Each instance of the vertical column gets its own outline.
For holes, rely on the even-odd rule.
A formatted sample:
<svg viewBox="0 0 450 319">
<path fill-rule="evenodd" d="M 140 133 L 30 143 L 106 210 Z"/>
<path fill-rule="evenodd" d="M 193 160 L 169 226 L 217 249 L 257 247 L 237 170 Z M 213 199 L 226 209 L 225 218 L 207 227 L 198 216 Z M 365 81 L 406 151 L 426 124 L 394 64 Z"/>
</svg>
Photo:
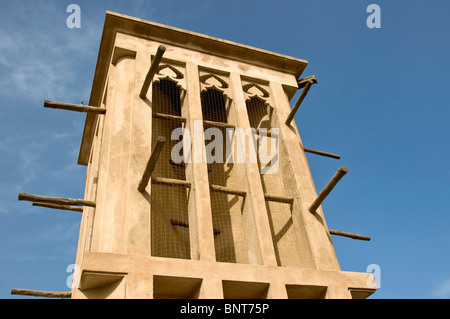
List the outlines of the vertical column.
<svg viewBox="0 0 450 319">
<path fill-rule="evenodd" d="M 127 280 L 126 285 L 126 299 L 153 299 L 154 288 L 153 279 L 153 274 L 150 270 L 149 272 L 147 267 L 142 267 L 133 272 L 128 274 L 125 279 Z"/>
<path fill-rule="evenodd" d="M 126 55 L 116 60 L 113 79 L 114 84 L 108 88 L 112 90 L 105 122 L 102 150 L 100 160 L 97 200 L 96 213 L 94 226 L 93 251 L 117 253 L 126 253 L 126 238 L 127 202 L 130 186 L 129 176 L 131 137 L 131 116 L 133 107 L 135 90 L 135 57 L 131 55 Z"/>
<path fill-rule="evenodd" d="M 265 265 L 277 265 L 271 234 L 267 212 L 265 204 L 265 200 L 264 193 L 259 175 L 260 175 L 259 168 L 257 163 L 250 163 L 246 159 L 246 169 L 249 193 L 248 200 L 250 200 L 254 215 L 257 235 L 259 242 L 261 257 L 261 263 Z M 235 101 L 236 112 L 238 121 L 238 127 L 244 129 L 244 131 L 250 127 L 244 96 L 241 83 L 240 75 L 236 73 L 229 75 Z M 247 157 L 250 146 L 254 148 L 252 139 L 249 139 L 249 145 L 245 150 Z"/>
<path fill-rule="evenodd" d="M 101 191 L 97 191 L 96 205 L 91 233 L 90 251 L 100 251 L 105 248 L 102 242 L 102 231 L 104 223 L 104 219 L 99 208 L 101 208 L 106 197 L 105 193 L 100 190 L 106 186 L 108 179 L 108 175 L 107 173 L 109 164 L 110 142 L 110 124 L 111 120 L 109 114 L 104 116 L 102 127 L 102 140 L 101 151 L 99 152 L 98 165 L 98 173 L 97 188 Z M 115 85 L 115 66 L 110 64 L 107 86 L 108 92 L 106 110 L 112 109 L 113 105 Z"/>
<path fill-rule="evenodd" d="M 102 147 L 102 134 L 104 125 L 104 116 L 97 116 L 96 127 L 94 141 L 92 147 L 91 156 L 88 165 L 86 180 L 85 194 L 84 198 L 88 200 L 95 201 L 97 200 L 97 191 L 100 155 Z M 83 260 L 84 253 L 91 250 L 92 229 L 95 216 L 95 207 L 84 207 L 81 221 L 77 251 L 76 262 L 77 265 L 81 265 Z M 106 88 L 108 84 L 106 84 L 102 106 L 105 107 L 108 91 Z"/>
<path fill-rule="evenodd" d="M 288 299 L 288 297 L 286 287 L 284 282 L 277 281 L 275 282 L 271 282 L 270 285 L 268 293 L 267 299 Z"/>
<path fill-rule="evenodd" d="M 186 189 L 188 201 L 187 206 L 188 214 L 189 232 L 190 254 L 190 258 L 193 260 L 200 260 L 200 243 L 202 240 L 199 241 L 199 237 L 197 225 L 197 215 L 196 210 L 197 204 L 195 196 L 196 192 L 195 190 L 194 177 L 194 168 L 191 156 L 191 162 L 184 163 L 185 165 L 185 180 L 191 182 L 192 187 Z M 184 126 L 191 134 L 193 129 L 192 123 L 189 120 L 191 112 L 190 109 L 190 101 L 187 101 L 186 95 L 189 95 L 193 93 L 187 93 L 187 86 L 185 86 L 185 90 L 182 90 L 182 94 L 181 98 L 182 102 L 181 111 L 181 116 L 187 119 L 187 121 Z M 185 79 L 188 75 L 185 66 Z M 192 145 L 188 145 L 191 149 L 192 154 Z"/>
<path fill-rule="evenodd" d="M 200 289 L 199 295 L 199 299 L 222 299 L 224 298 L 223 291 L 222 280 L 220 276 L 215 276 L 211 277 L 209 276 L 204 278 L 203 277 L 202 285 Z"/>
<path fill-rule="evenodd" d="M 127 203 L 126 238 L 127 254 L 135 254 L 150 255 L 150 196 L 148 192 L 150 188 L 143 192 L 137 190 L 138 185 L 144 171 L 152 149 L 152 109 L 151 102 L 148 98 L 142 99 L 138 96 L 146 76 L 146 72 L 150 66 L 150 59 L 151 51 L 143 50 L 137 53 L 135 63 L 136 67 L 135 74 L 136 79 L 132 95 L 130 99 L 130 119 L 131 123 L 130 134 L 130 152 L 127 171 L 130 183 Z M 151 87 L 147 96 L 151 97 Z"/>
<path fill-rule="evenodd" d="M 197 233 L 198 247 L 198 259 L 208 261 L 215 261 L 214 235 L 213 231 L 210 198 L 210 193 L 207 169 L 207 164 L 203 157 L 202 153 L 205 147 L 203 136 L 202 111 L 201 104 L 198 65 L 189 61 L 186 65 L 187 89 L 187 95 L 189 110 L 189 119 L 186 124 L 186 127 L 189 131 L 191 135 L 192 147 L 191 151 L 192 171 L 192 191 L 194 192 L 195 210 L 195 216 L 190 217 L 190 231 Z"/>
<path fill-rule="evenodd" d="M 90 161 L 89 166 L 92 166 L 91 171 L 90 181 L 89 182 L 91 186 L 90 188 L 89 195 L 90 200 L 97 201 L 98 184 L 99 174 L 100 160 L 103 144 L 103 131 L 105 120 L 105 116 L 98 117 L 98 126 L 96 132 L 95 143 L 93 146 L 94 148 L 92 156 L 92 161 Z M 96 212 L 96 208 L 85 207 L 84 209 L 87 213 L 86 219 L 85 244 L 85 251 L 91 251 L 93 230 Z M 107 91 L 104 99 L 104 103 L 103 107 L 105 107 L 108 99 L 109 91 Z"/>
<path fill-rule="evenodd" d="M 297 131 L 287 127 L 283 120 L 287 118 L 291 109 L 285 91 L 280 83 L 270 82 L 271 89 L 278 112 L 278 118 L 280 130 L 280 137 L 285 140 L 286 154 L 290 163 L 291 175 L 295 184 L 291 186 L 297 190 L 299 200 L 301 201 L 301 209 L 299 209 L 308 239 L 314 262 L 316 268 L 326 270 L 338 270 L 340 269 L 331 240 L 328 235 L 326 223 L 320 208 L 317 211 L 319 217 L 315 216 L 308 211 L 309 206 L 317 196 L 313 181 L 304 151 L 300 147 L 301 141 Z M 293 121 L 290 125 L 294 126 Z"/>
</svg>

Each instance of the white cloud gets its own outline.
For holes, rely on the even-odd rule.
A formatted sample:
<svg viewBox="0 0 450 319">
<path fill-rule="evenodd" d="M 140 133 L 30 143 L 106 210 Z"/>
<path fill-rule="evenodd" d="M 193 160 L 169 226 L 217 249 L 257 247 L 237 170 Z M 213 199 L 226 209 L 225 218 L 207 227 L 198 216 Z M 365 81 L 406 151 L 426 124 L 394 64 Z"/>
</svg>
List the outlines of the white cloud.
<svg viewBox="0 0 450 319">
<path fill-rule="evenodd" d="M 432 293 L 435 298 L 447 299 L 450 298 L 450 279 L 448 279 L 441 282 L 433 289 Z"/>
</svg>

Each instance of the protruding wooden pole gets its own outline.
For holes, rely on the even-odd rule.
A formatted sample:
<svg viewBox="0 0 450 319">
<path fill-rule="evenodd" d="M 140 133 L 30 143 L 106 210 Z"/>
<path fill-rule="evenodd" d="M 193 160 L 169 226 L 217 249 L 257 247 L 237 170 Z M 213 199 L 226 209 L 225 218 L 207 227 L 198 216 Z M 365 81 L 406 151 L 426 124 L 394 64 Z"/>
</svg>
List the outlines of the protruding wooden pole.
<svg viewBox="0 0 450 319">
<path fill-rule="evenodd" d="M 318 83 L 317 79 L 316 79 L 315 75 L 311 75 L 313 76 L 306 77 L 299 80 L 298 81 L 298 88 L 304 88 L 307 82 L 311 82 L 310 81 L 314 83 Z"/>
<path fill-rule="evenodd" d="M 20 295 L 37 297 L 54 298 L 71 298 L 71 292 L 57 292 L 41 291 L 26 289 L 20 289 L 14 288 L 10 291 L 12 295 Z"/>
<path fill-rule="evenodd" d="M 170 219 L 170 221 L 171 225 L 180 227 L 189 228 L 189 224 L 185 222 L 173 220 L 174 219 Z M 221 233 L 221 231 L 213 228 L 213 232 L 215 236 L 220 235 Z"/>
<path fill-rule="evenodd" d="M 222 122 L 218 122 L 214 121 L 204 120 L 203 123 L 206 126 L 218 127 L 225 128 L 235 128 L 236 126 L 232 124 Z"/>
<path fill-rule="evenodd" d="M 166 140 L 164 137 L 161 136 L 157 138 L 156 143 L 153 150 L 151 155 L 148 161 L 141 180 L 139 184 L 138 189 L 140 192 L 143 192 L 148 184 L 149 180 L 154 169 L 156 165 L 158 159 Z"/>
<path fill-rule="evenodd" d="M 326 152 L 316 150 L 303 147 L 304 152 L 306 152 L 314 154 L 319 155 L 336 159 L 340 159 L 341 157 L 338 155 Z"/>
<path fill-rule="evenodd" d="M 268 201 L 280 202 L 285 203 L 292 204 L 294 200 L 292 197 L 288 197 L 277 195 L 268 194 L 264 194 L 265 200 Z"/>
<path fill-rule="evenodd" d="M 345 232 L 341 231 L 333 230 L 329 230 L 329 232 L 331 235 L 335 235 L 360 240 L 370 241 L 372 237 L 368 236 L 362 235 Z"/>
<path fill-rule="evenodd" d="M 96 206 L 96 202 L 92 201 L 78 199 L 74 199 L 54 197 L 42 196 L 24 193 L 19 193 L 18 201 L 22 201 L 41 202 L 52 204 L 63 205 L 85 206 L 94 207 Z"/>
<path fill-rule="evenodd" d="M 35 202 L 34 201 L 33 206 L 43 207 L 47 208 L 63 210 L 72 211 L 83 212 L 83 208 L 81 207 L 75 206 L 61 205 L 48 203 L 42 202 Z"/>
<path fill-rule="evenodd" d="M 186 181 L 177 179 L 166 178 L 160 177 L 152 177 L 152 184 L 160 184 L 172 186 L 178 186 L 182 187 L 191 188 L 191 182 Z"/>
<path fill-rule="evenodd" d="M 285 123 L 289 126 L 300 106 L 307 94 L 312 84 L 317 83 L 317 81 L 312 80 L 314 79 L 308 79 L 310 80 L 306 81 L 305 85 L 299 97 L 291 111 Z"/>
<path fill-rule="evenodd" d="M 153 78 L 157 71 L 161 60 L 163 55 L 164 54 L 166 49 L 164 45 L 160 45 L 152 62 L 149 70 L 147 74 L 142 88 L 139 97 L 144 100 L 146 96 L 151 83 L 153 80 Z"/>
<path fill-rule="evenodd" d="M 211 190 L 224 193 L 235 195 L 239 196 L 246 197 L 247 193 L 244 191 L 238 190 L 231 188 L 223 186 L 215 185 L 210 185 Z"/>
<path fill-rule="evenodd" d="M 179 121 L 185 123 L 187 118 L 178 116 L 168 114 L 158 113 L 153 113 L 153 118 L 168 120 L 172 120 Z"/>
<path fill-rule="evenodd" d="M 73 104 L 50 101 L 46 100 L 45 102 L 44 100 L 44 107 L 49 108 L 67 110 L 79 112 L 92 113 L 103 114 L 107 113 L 105 108 L 89 106 Z"/>
<path fill-rule="evenodd" d="M 314 201 L 309 208 L 310 213 L 315 213 L 317 209 L 339 181 L 348 171 L 349 170 L 345 167 L 340 167 L 339 169 L 333 177 L 319 194 L 317 198 Z"/>
</svg>

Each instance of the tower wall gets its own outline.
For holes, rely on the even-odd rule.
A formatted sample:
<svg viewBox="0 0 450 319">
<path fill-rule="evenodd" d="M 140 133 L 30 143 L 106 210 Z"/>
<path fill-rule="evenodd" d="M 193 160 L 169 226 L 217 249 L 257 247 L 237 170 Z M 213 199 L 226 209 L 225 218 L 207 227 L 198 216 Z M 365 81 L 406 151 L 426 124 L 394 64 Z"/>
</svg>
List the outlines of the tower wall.
<svg viewBox="0 0 450 319">
<path fill-rule="evenodd" d="M 284 122 L 291 110 L 289 101 L 298 89 L 297 80 L 308 62 L 116 14 L 107 13 L 90 104 L 106 108 L 106 115 L 91 115 L 87 117 L 79 162 L 87 165 L 86 191 L 85 199 L 96 201 L 96 208 L 84 208 L 77 257 L 79 284 L 72 290 L 73 298 L 345 298 L 368 295 L 374 291 L 372 275 L 341 272 L 321 208 L 313 215 L 307 209 L 317 195 L 295 122 L 288 126 Z M 236 154 L 242 148 L 246 157 L 244 162 L 222 163 L 208 163 L 208 153 L 214 142 L 207 129 L 212 127 L 226 137 L 230 129 L 256 130 L 255 139 L 234 140 L 231 146 Z M 260 129 L 266 129 L 278 139 L 264 139 L 278 146 L 276 171 L 265 174 L 261 156 L 251 162 L 249 155 L 264 136 Z M 192 144 L 182 151 L 191 153 L 191 162 L 175 163 L 171 152 L 179 141 L 172 139 L 172 133 L 177 127 L 190 131 Z M 160 136 L 167 138 L 149 183 L 143 192 L 137 188 L 156 140 Z M 140 98 L 139 93 L 156 51 L 161 43 L 167 48 L 146 98 Z M 225 146 L 213 154 L 222 151 L 226 158 L 227 150 Z"/>
</svg>

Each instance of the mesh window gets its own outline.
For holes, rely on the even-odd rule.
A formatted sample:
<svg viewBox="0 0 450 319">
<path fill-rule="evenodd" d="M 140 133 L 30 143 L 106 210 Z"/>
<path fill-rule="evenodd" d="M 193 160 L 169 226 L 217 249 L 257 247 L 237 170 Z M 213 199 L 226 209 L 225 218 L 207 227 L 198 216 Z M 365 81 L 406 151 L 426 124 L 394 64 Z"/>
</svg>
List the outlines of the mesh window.
<svg viewBox="0 0 450 319">
<path fill-rule="evenodd" d="M 279 162 L 279 169 L 274 173 L 260 175 L 263 188 L 265 195 L 275 195 L 270 199 L 266 196 L 266 206 L 268 214 L 274 248 L 278 265 L 281 266 L 300 266 L 297 237 L 293 226 L 292 213 L 292 203 L 272 199 L 276 196 L 288 198 L 289 194 L 289 186 L 285 184 L 282 171 L 282 166 Z M 247 110 L 251 127 L 258 129 L 267 129 L 269 137 L 272 126 L 273 114 L 273 110 L 266 102 L 259 98 L 254 97 L 246 101 Z M 260 147 L 259 143 L 271 143 L 274 141 L 268 137 L 261 141 L 262 137 L 261 133 L 258 138 L 258 147 Z M 262 164 L 258 159 L 258 163 L 261 173 Z M 281 152 L 281 145 L 279 145 L 278 153 Z M 282 160 L 278 154 L 277 161 Z M 266 149 L 271 150 L 270 144 Z"/>
<path fill-rule="evenodd" d="M 190 259 L 190 241 L 188 223 L 188 204 L 190 189 L 184 186 L 167 183 L 158 183 L 152 178 L 151 193 L 151 213 L 152 227 L 151 231 L 153 256 L 175 258 Z M 174 81 L 164 79 L 153 83 L 153 92 L 152 107 L 153 111 L 152 134 L 152 145 L 155 145 L 156 139 L 160 136 L 166 137 L 166 141 L 151 177 L 181 180 L 186 181 L 185 164 L 175 164 L 171 159 L 171 150 L 177 142 L 170 139 L 173 130 L 183 126 L 183 121 L 177 118 L 181 116 L 181 101 L 180 96 L 181 90 Z M 170 114 L 175 117 L 163 117 Z"/>
<path fill-rule="evenodd" d="M 214 232 L 216 259 L 219 262 L 242 263 L 248 263 L 248 254 L 243 224 L 244 202 L 246 197 L 229 191 L 230 189 L 235 190 L 242 190 L 244 183 L 239 182 L 233 163 L 225 163 L 226 145 L 226 127 L 232 128 L 235 121 L 235 116 L 231 108 L 232 102 L 221 91 L 214 89 L 209 89 L 201 93 L 201 102 L 205 131 L 210 128 L 214 128 L 218 134 L 211 136 L 211 140 L 205 140 L 206 149 L 210 148 L 211 152 L 206 155 L 211 154 L 215 159 L 208 158 L 208 176 L 210 187 L 210 192 L 212 216 Z M 216 156 L 219 151 L 222 151 L 221 156 Z"/>
<path fill-rule="evenodd" d="M 217 122 L 226 123 L 228 122 L 227 118 L 227 114 L 226 105 L 227 100 L 223 93 L 215 89 L 209 89 L 201 93 L 201 97 L 202 109 L 203 120 L 209 121 L 213 121 Z"/>
</svg>

